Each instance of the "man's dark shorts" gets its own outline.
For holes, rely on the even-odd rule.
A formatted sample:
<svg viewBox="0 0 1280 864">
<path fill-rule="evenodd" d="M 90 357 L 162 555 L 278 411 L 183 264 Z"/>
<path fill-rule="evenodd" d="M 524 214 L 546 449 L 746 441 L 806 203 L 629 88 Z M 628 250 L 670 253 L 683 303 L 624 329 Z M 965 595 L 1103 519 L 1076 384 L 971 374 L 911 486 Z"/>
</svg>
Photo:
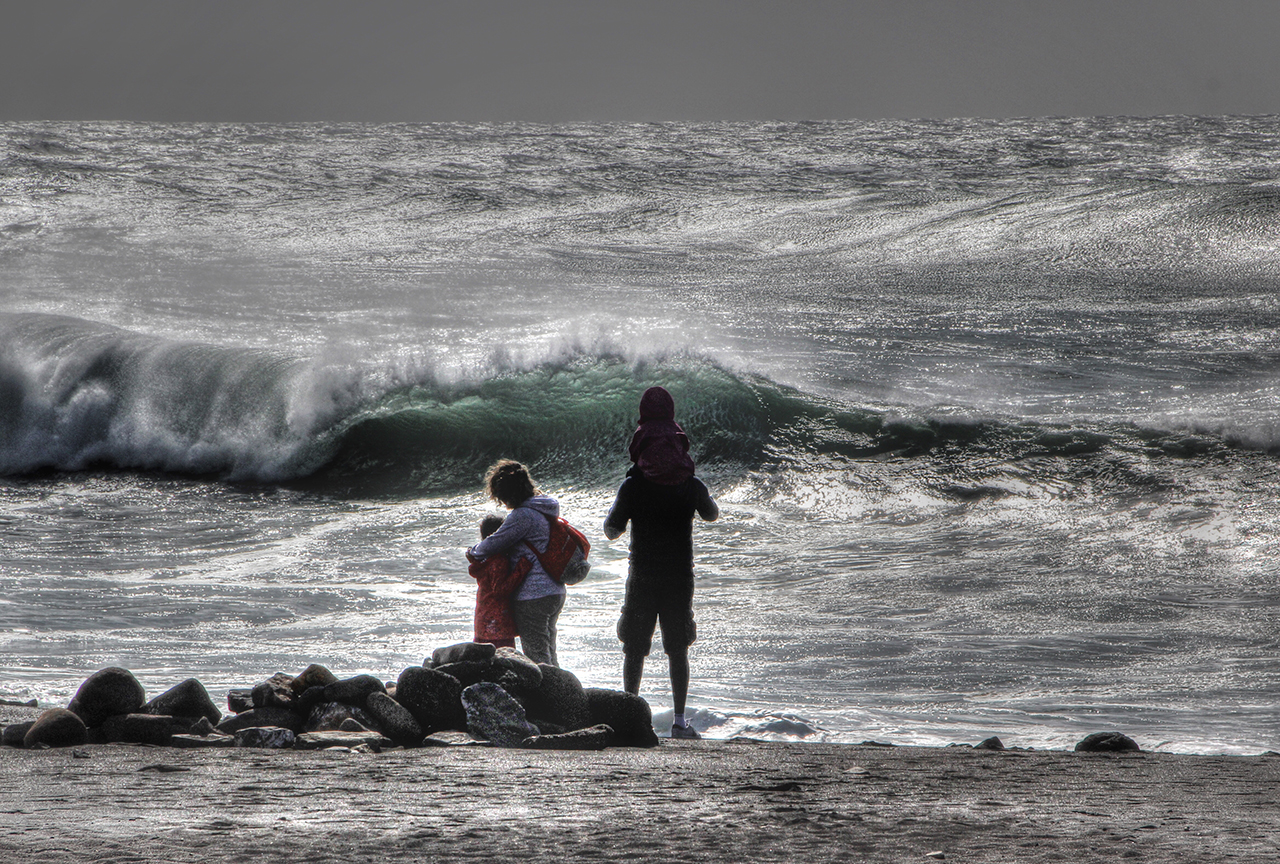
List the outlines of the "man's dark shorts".
<svg viewBox="0 0 1280 864">
<path fill-rule="evenodd" d="M 617 633 L 626 654 L 646 656 L 650 653 L 655 624 L 661 627 L 664 653 L 684 653 L 696 638 L 696 628 L 692 606 L 693 589 L 692 578 L 686 584 L 640 580 L 632 576 L 627 581 L 625 600 L 617 628 Z"/>
</svg>

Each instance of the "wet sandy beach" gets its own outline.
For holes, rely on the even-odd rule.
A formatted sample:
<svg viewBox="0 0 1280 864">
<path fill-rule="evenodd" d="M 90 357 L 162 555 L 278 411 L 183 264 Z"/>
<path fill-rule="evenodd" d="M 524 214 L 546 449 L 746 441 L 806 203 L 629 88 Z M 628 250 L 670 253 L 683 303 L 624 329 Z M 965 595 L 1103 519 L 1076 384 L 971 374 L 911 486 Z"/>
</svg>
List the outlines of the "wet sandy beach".
<svg viewBox="0 0 1280 864">
<path fill-rule="evenodd" d="M 1157 862 L 1280 861 L 1280 757 L 1109 754 L 774 743 L 737 741 L 664 742 L 653 750 L 614 748 L 595 753 L 506 750 L 480 746 L 395 750 L 377 754 L 249 750 L 183 750 L 111 745 L 40 751 L 0 750 L 0 860 L 41 862 L 279 862 L 568 860 L 611 861 L 902 861 L 1023 862 L 1122 860 Z"/>
</svg>

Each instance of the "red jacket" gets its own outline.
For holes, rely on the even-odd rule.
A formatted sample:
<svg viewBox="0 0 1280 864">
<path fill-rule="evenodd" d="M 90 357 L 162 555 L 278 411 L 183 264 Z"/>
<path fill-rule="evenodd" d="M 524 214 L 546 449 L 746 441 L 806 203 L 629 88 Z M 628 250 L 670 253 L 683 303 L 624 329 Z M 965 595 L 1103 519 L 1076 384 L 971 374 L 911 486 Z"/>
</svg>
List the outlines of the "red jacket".
<svg viewBox="0 0 1280 864">
<path fill-rule="evenodd" d="M 479 560 L 470 559 L 468 573 L 477 580 L 477 594 L 474 621 L 474 642 L 491 642 L 497 640 L 512 640 L 518 635 L 511 610 L 511 603 L 514 594 L 528 574 L 531 564 L 529 560 L 522 558 L 513 567 L 506 555 L 498 554 Z"/>
</svg>

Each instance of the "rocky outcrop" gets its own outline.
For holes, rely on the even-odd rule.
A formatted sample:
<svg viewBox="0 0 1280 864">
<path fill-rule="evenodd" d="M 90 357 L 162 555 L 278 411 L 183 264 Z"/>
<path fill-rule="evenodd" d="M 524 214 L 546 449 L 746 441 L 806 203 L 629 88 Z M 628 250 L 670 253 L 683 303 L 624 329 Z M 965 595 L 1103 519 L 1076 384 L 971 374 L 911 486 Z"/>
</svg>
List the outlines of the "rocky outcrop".
<svg viewBox="0 0 1280 864">
<path fill-rule="evenodd" d="M 108 667 L 96 672 L 84 681 L 66 709 L 78 715 L 87 727 L 100 726 L 109 716 L 136 713 L 146 704 L 145 690 L 130 671 L 118 667 Z"/>
<path fill-rule="evenodd" d="M 284 747 L 304 734 L 376 736 L 377 741 L 356 737 L 347 745 L 315 738 L 309 740 L 366 751 L 387 746 L 440 746 L 445 744 L 480 743 L 548 749 L 598 749 L 610 745 L 656 746 L 648 703 L 618 691 L 586 690 L 571 672 L 552 666 L 540 666 L 516 650 L 475 643 L 462 643 L 437 650 L 424 666 L 405 668 L 393 683 L 365 673 L 340 680 L 324 667 L 313 663 L 296 677 L 280 671 L 250 689 L 229 690 L 227 704 L 232 713 L 223 717 L 198 679 L 187 679 L 146 703 L 142 685 L 128 670 L 110 666 L 85 679 L 68 708 L 4 718 L 3 742 L 12 746 L 63 746 L 87 743 L 121 743 L 191 747 L 243 746 Z"/>
</svg>

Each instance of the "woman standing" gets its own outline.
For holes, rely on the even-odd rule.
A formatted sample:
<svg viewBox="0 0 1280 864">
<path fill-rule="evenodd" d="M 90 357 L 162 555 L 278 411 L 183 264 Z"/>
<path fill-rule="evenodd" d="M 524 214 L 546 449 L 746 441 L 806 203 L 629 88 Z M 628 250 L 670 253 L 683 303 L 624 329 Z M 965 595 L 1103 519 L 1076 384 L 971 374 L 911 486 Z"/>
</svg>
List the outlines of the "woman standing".
<svg viewBox="0 0 1280 864">
<path fill-rule="evenodd" d="M 485 480 L 489 497 L 510 509 L 501 526 L 491 535 L 466 551 L 469 558 L 480 559 L 499 554 L 506 555 L 514 567 L 522 558 L 530 562 L 528 574 L 514 594 L 512 609 L 523 653 L 536 662 L 558 666 L 556 650 L 556 624 L 565 600 L 566 589 L 547 574 L 534 551 L 545 552 L 550 534 L 550 521 L 559 516 L 559 504 L 556 499 L 543 494 L 536 488 L 526 466 L 512 460 L 500 460 L 488 469 Z"/>
</svg>

